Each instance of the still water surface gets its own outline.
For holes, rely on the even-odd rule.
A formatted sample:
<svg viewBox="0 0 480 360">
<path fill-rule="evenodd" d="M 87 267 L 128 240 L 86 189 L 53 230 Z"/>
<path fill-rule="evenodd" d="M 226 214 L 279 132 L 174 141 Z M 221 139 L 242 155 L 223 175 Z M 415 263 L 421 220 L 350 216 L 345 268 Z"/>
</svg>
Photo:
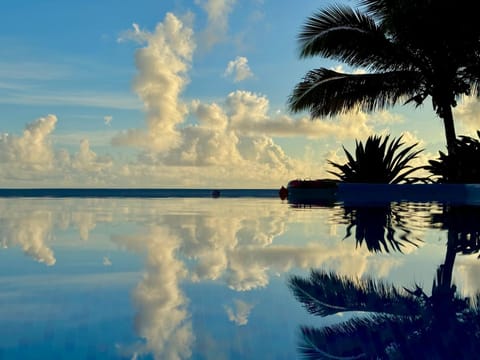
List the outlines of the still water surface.
<svg viewBox="0 0 480 360">
<path fill-rule="evenodd" d="M 431 296 L 434 280 L 439 284 L 439 268 L 443 269 L 441 284 L 454 283 L 458 297 L 474 299 L 480 288 L 478 245 L 480 230 L 480 207 L 452 207 L 435 203 L 399 203 L 370 206 L 337 204 L 323 207 L 294 206 L 276 198 L 245 197 L 212 199 L 205 198 L 88 198 L 0 198 L 0 359 L 295 359 L 305 357 L 306 329 L 320 329 L 347 321 L 357 314 L 346 311 L 324 317 L 312 315 L 292 288 L 292 276 L 307 279 L 312 268 L 346 279 L 371 279 L 387 282 L 402 290 L 422 288 L 425 296 Z M 339 293 L 338 306 L 344 306 L 345 299 Z"/>
</svg>

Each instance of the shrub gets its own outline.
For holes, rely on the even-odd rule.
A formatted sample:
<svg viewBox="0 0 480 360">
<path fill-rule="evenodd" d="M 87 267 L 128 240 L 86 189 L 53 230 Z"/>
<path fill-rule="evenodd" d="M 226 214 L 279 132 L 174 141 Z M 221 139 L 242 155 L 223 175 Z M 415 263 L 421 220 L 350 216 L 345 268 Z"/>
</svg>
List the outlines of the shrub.
<svg viewBox="0 0 480 360">
<path fill-rule="evenodd" d="M 480 141 L 474 138 L 467 136 L 460 136 L 455 142 L 454 152 L 447 155 L 440 150 L 438 160 L 429 160 L 429 165 L 424 168 L 433 175 L 434 182 L 447 183 L 480 183 Z M 480 131 L 477 131 L 477 135 L 480 139 Z"/>
<path fill-rule="evenodd" d="M 409 177 L 410 174 L 424 167 L 413 167 L 408 164 L 424 150 L 412 150 L 418 145 L 417 143 L 403 148 L 402 136 L 389 142 L 389 134 L 383 138 L 380 136 L 370 136 L 364 144 L 360 141 L 356 141 L 355 157 L 351 154 L 343 147 L 347 160 L 346 164 L 339 164 L 329 160 L 328 163 L 339 171 L 328 171 L 343 182 L 372 183 L 393 183 L 410 182 L 414 179 Z"/>
</svg>

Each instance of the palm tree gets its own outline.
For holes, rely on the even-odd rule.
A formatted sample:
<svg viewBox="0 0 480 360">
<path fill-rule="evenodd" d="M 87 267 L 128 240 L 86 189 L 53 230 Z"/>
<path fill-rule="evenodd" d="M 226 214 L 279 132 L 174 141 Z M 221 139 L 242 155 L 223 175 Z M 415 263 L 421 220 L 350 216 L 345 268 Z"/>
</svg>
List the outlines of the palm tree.
<svg viewBox="0 0 480 360">
<path fill-rule="evenodd" d="M 365 68 L 369 73 L 361 74 L 347 74 L 325 68 L 320 68 L 309 71 L 301 82 L 296 85 L 288 101 L 289 109 L 294 112 L 308 110 L 313 118 L 324 116 L 332 116 L 352 110 L 374 111 L 391 107 L 399 103 L 413 103 L 420 106 L 427 97 L 431 97 L 434 112 L 443 120 L 448 152 L 454 153 L 456 136 L 452 111 L 459 97 L 473 93 L 478 95 L 480 84 L 480 29 L 477 20 L 476 2 L 468 0 L 451 1 L 443 0 L 360 0 L 358 10 L 345 5 L 332 5 L 315 13 L 308 18 L 298 38 L 301 58 L 319 56 L 340 61 L 354 68 Z"/>
</svg>

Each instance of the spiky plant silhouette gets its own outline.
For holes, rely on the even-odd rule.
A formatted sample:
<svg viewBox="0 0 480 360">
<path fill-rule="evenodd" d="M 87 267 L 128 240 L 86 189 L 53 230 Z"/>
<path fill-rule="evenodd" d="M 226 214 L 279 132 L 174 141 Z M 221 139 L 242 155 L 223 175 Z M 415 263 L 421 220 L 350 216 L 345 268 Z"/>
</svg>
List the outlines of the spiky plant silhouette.
<svg viewBox="0 0 480 360">
<path fill-rule="evenodd" d="M 330 160 L 327 162 L 339 171 L 328 171 L 343 182 L 367 183 L 390 183 L 395 184 L 409 181 L 409 176 L 423 167 L 411 167 L 410 162 L 417 157 L 424 150 L 413 150 L 419 144 L 414 144 L 404 147 L 402 140 L 403 135 L 391 141 L 389 134 L 384 137 L 376 135 L 372 135 L 367 138 L 365 144 L 357 140 L 354 156 L 344 147 L 343 147 L 347 160 L 343 165 Z"/>
<path fill-rule="evenodd" d="M 439 150 L 439 158 L 435 160 L 429 160 L 429 164 L 424 168 L 431 173 L 435 182 L 446 183 L 480 183 L 480 140 L 467 136 L 460 136 L 454 141 L 455 153 L 445 153 Z M 480 139 L 480 131 L 477 131 L 477 135 Z"/>
</svg>

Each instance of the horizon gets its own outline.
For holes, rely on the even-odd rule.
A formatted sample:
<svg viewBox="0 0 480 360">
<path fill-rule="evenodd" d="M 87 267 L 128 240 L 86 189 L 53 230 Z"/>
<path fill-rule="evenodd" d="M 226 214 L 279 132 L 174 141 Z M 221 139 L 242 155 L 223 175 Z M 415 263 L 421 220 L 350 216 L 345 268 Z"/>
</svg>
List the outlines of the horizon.
<svg viewBox="0 0 480 360">
<path fill-rule="evenodd" d="M 356 140 L 364 140 L 371 134 L 403 135 L 407 143 L 417 142 L 424 150 L 419 162 L 434 158 L 446 148 L 442 122 L 435 114 L 428 99 L 420 110 L 410 106 L 398 106 L 388 111 L 369 113 L 350 113 L 331 119 L 310 120 L 309 114 L 290 114 L 286 107 L 287 99 L 294 86 L 310 69 L 322 66 L 346 72 L 365 71 L 320 58 L 298 59 L 297 34 L 308 16 L 331 3 L 357 5 L 349 0 L 333 2 L 250 0 L 242 2 L 235 0 L 143 0 L 139 3 L 113 1 L 70 3 L 26 0 L 26 2 L 5 4 L 2 26 L 2 59 L 0 63 L 0 188 L 182 188 L 277 189 L 296 178 L 321 178 L 327 176 L 327 160 L 344 161 L 342 146 L 352 150 Z M 478 100 L 466 97 L 455 109 L 457 135 L 473 135 L 477 128 Z"/>
</svg>

